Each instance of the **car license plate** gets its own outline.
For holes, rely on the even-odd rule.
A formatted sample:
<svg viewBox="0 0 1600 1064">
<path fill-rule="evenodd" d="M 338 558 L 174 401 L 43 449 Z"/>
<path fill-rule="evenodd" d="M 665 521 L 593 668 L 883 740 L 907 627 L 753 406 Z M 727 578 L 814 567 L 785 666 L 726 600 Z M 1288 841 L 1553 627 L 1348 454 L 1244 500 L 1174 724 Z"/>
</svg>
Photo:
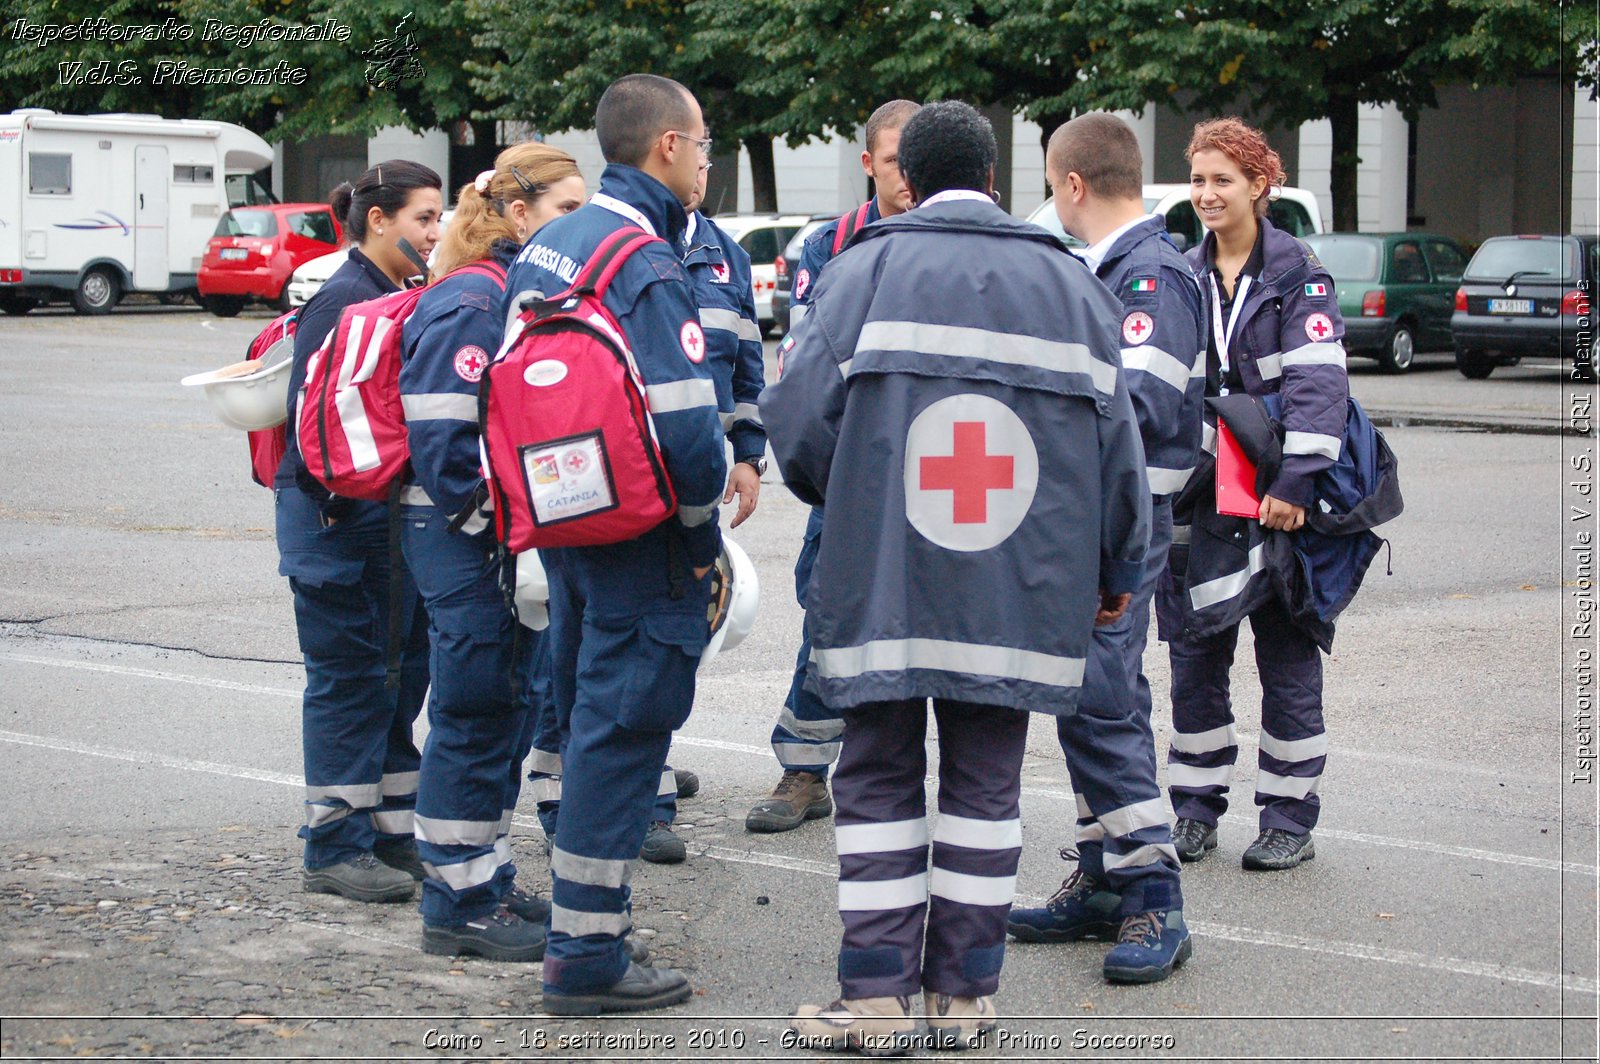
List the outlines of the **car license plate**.
<svg viewBox="0 0 1600 1064">
<path fill-rule="evenodd" d="M 220 258 L 223 260 L 245 260 L 248 256 L 248 249 L 240 248 L 227 248 L 220 251 Z"/>
<path fill-rule="evenodd" d="M 1488 304 L 1488 310 L 1490 314 L 1531 314 L 1533 310 L 1533 301 L 1529 299 L 1489 299 Z"/>
</svg>

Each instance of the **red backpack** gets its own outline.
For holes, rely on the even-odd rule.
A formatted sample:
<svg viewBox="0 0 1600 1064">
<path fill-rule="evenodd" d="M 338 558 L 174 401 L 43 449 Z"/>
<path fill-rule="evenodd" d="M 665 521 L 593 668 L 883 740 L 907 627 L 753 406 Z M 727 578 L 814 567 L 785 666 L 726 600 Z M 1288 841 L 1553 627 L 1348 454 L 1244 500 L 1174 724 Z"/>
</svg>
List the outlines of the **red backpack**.
<svg viewBox="0 0 1600 1064">
<path fill-rule="evenodd" d="M 865 225 L 872 201 L 870 199 L 853 211 L 841 216 L 838 220 L 832 247 L 832 256 L 838 256 L 851 237 Z"/>
<path fill-rule="evenodd" d="M 605 238 L 569 289 L 522 312 L 520 332 L 503 347 L 481 379 L 479 414 L 486 477 L 499 538 L 513 554 L 537 548 L 605 545 L 636 538 L 674 514 L 678 505 L 662 459 L 640 374 L 621 328 L 601 300 L 629 254 L 660 239 L 626 227 Z"/>
<path fill-rule="evenodd" d="M 298 408 L 298 437 L 302 456 L 311 474 L 334 494 L 373 501 L 384 501 L 410 459 L 399 379 L 402 357 L 402 328 L 428 286 L 397 292 L 347 307 L 321 347 L 308 361 L 304 387 Z M 497 262 L 485 261 L 467 265 L 449 275 L 469 271 L 491 277 L 503 288 L 506 272 Z"/>
<path fill-rule="evenodd" d="M 257 484 L 270 488 L 286 449 L 286 424 L 280 424 L 274 428 L 247 432 L 247 437 L 252 469 L 252 478 Z M 287 345 L 286 349 L 277 353 L 285 358 L 292 357 L 292 339 L 297 329 L 299 308 L 276 318 L 254 338 L 247 352 L 246 361 L 258 360 L 281 344 Z"/>
</svg>

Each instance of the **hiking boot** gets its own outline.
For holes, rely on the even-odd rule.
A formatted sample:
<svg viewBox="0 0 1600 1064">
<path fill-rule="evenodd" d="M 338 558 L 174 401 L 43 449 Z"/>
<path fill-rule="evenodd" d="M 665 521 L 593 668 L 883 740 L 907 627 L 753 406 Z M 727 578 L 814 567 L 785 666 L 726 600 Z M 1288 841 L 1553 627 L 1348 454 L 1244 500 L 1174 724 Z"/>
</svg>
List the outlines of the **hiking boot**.
<svg viewBox="0 0 1600 1064">
<path fill-rule="evenodd" d="M 681 800 L 695 796 L 700 791 L 700 780 L 696 773 L 688 770 L 673 769 L 677 789 L 676 798 Z"/>
<path fill-rule="evenodd" d="M 794 769 L 786 770 L 770 796 L 755 805 L 747 815 L 746 828 L 750 832 L 771 833 L 792 830 L 807 820 L 829 816 L 833 811 L 833 805 L 825 779 L 815 773 Z"/>
<path fill-rule="evenodd" d="M 1173 828 L 1172 833 L 1173 846 L 1182 862 L 1194 862 L 1202 859 L 1219 844 L 1216 827 L 1192 818 L 1179 818 Z"/>
<path fill-rule="evenodd" d="M 393 868 L 377 859 L 371 852 L 361 854 L 330 866 L 304 872 L 304 889 L 309 892 L 334 894 L 362 902 L 385 903 L 406 901 L 413 897 L 417 884 L 409 873 Z"/>
<path fill-rule="evenodd" d="M 996 1029 L 997 1019 L 992 996 L 962 997 L 942 994 L 924 993 L 925 1015 L 933 1048 L 944 1050 L 961 1050 L 984 1047 Z"/>
<path fill-rule="evenodd" d="M 1092 939 L 1110 939 L 1119 929 L 1121 898 L 1101 881 L 1084 873 L 1080 868 L 1073 871 L 1042 908 L 1012 909 L 1008 917 L 1007 930 L 1018 942 L 1054 943 Z M 1069 849 L 1063 849 L 1060 856 L 1067 860 L 1076 860 L 1077 854 Z"/>
<path fill-rule="evenodd" d="M 651 955 L 647 945 L 637 937 L 630 935 L 625 938 L 624 943 L 629 958 L 632 963 L 648 967 L 652 962 Z"/>
<path fill-rule="evenodd" d="M 806 1049 L 853 1050 L 869 1056 L 902 1055 L 910 1049 L 917 1026 L 908 997 L 879 997 L 836 1001 L 825 1007 L 808 1005 L 799 1007 L 788 1027 L 796 1034 L 795 1047 Z"/>
<path fill-rule="evenodd" d="M 423 949 L 428 954 L 452 956 L 462 955 L 475 956 L 490 960 L 513 962 L 534 962 L 542 960 L 545 953 L 546 937 L 543 925 L 525 921 L 503 905 L 491 914 L 459 926 L 435 926 L 424 924 Z"/>
<path fill-rule="evenodd" d="M 690 983 L 681 972 L 668 968 L 654 968 L 631 963 L 623 977 L 616 983 L 604 990 L 583 994 L 566 994 L 552 991 L 547 985 L 543 993 L 543 1009 L 548 1014 L 589 1016 L 607 1013 L 642 1011 L 667 1007 L 685 1001 L 691 994 Z"/>
<path fill-rule="evenodd" d="M 1165 980 L 1177 965 L 1184 963 L 1193 954 L 1192 942 L 1180 909 L 1167 912 L 1148 912 L 1127 916 L 1121 926 L 1117 944 L 1106 956 L 1103 966 L 1104 978 L 1113 983 L 1149 983 Z"/>
<path fill-rule="evenodd" d="M 415 839 L 400 838 L 393 840 L 379 840 L 374 845 L 373 854 L 381 863 L 410 875 L 414 881 L 423 881 L 425 875 Z"/>
<path fill-rule="evenodd" d="M 547 922 L 551 912 L 550 902 L 530 894 L 517 887 L 513 886 L 501 902 L 505 908 L 524 921 L 542 926 Z"/>
<path fill-rule="evenodd" d="M 640 857 L 644 860 L 654 863 L 682 863 L 686 858 L 686 845 L 672 830 L 670 825 L 664 821 L 653 821 L 641 848 Z"/>
<path fill-rule="evenodd" d="M 1315 849 L 1309 832 L 1302 834 L 1295 834 L 1282 829 L 1270 828 L 1262 831 L 1258 837 L 1244 853 L 1242 859 L 1242 867 L 1247 870 L 1286 870 L 1315 857 Z"/>
</svg>

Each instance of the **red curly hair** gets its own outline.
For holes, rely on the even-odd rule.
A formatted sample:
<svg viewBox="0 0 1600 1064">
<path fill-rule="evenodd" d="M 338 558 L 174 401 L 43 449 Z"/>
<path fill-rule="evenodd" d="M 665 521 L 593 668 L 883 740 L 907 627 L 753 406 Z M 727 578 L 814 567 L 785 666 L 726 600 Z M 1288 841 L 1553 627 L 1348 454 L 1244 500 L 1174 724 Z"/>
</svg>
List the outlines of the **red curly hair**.
<svg viewBox="0 0 1600 1064">
<path fill-rule="evenodd" d="M 1225 117 L 1197 123 L 1183 157 L 1189 162 L 1196 152 L 1213 150 L 1221 152 L 1237 165 L 1248 180 L 1253 181 L 1258 177 L 1266 177 L 1269 191 L 1254 202 L 1253 208 L 1258 218 L 1267 214 L 1272 187 L 1285 185 L 1287 178 L 1279 154 L 1271 148 L 1263 134 L 1237 117 Z"/>
</svg>

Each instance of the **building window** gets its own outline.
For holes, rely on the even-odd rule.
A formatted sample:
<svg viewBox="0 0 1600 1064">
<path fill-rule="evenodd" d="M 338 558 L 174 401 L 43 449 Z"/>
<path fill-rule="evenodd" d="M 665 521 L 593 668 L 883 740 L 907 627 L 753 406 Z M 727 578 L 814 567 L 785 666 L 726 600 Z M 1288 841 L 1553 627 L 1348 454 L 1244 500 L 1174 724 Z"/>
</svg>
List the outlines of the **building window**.
<svg viewBox="0 0 1600 1064">
<path fill-rule="evenodd" d="M 37 153 L 29 152 L 29 193 L 40 195 L 71 195 L 71 154 Z"/>
<path fill-rule="evenodd" d="M 175 164 L 174 168 L 173 179 L 175 183 L 192 184 L 214 184 L 214 166 L 205 165 Z"/>
</svg>

